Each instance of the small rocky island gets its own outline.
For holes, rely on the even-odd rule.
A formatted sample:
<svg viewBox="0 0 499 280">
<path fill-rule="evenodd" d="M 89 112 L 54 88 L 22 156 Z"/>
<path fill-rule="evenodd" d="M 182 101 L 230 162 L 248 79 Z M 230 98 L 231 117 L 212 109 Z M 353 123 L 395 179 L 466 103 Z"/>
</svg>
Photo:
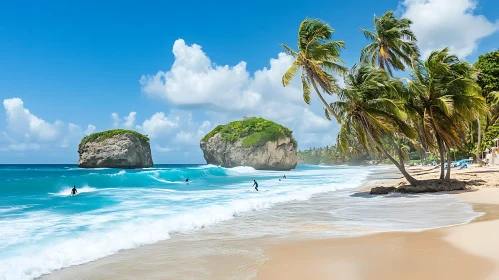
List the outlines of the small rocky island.
<svg viewBox="0 0 499 280">
<path fill-rule="evenodd" d="M 114 168 L 143 168 L 153 166 L 151 151 L 148 137 L 137 132 L 131 130 L 115 129 L 91 134 L 83 138 L 78 149 L 79 157 L 78 166 L 82 168 L 95 168 L 99 167 Z"/>
<path fill-rule="evenodd" d="M 292 136 L 292 131 L 283 126 L 268 120 L 261 118 L 252 117 L 237 121 L 231 122 L 225 125 L 219 125 L 204 137 L 201 141 L 200 146 L 203 151 L 205 160 L 209 164 L 220 165 L 224 167 L 249 166 L 259 170 L 290 170 L 296 167 L 297 163 L 297 142 Z"/>
</svg>

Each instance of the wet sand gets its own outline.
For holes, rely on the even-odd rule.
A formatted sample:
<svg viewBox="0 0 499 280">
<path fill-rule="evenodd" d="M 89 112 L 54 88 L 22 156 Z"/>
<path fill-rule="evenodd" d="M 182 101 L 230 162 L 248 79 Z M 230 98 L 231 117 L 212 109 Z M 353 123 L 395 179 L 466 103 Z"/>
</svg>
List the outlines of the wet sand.
<svg viewBox="0 0 499 280">
<path fill-rule="evenodd" d="M 367 279 L 485 279 L 499 279 L 499 245 L 497 241 L 499 234 L 499 189 L 484 189 L 478 191 L 462 193 L 456 195 L 474 204 L 475 211 L 486 211 L 486 214 L 469 224 L 414 233 L 399 232 L 395 233 L 383 233 L 354 238 L 302 241 L 284 243 L 273 246 L 268 250 L 270 260 L 260 267 L 256 279 Z"/>
</svg>

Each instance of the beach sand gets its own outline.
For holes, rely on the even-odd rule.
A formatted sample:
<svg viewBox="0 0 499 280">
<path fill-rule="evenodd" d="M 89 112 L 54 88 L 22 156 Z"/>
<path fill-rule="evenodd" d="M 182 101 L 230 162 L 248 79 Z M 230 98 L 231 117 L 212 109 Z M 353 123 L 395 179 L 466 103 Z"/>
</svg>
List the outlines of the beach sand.
<svg viewBox="0 0 499 280">
<path fill-rule="evenodd" d="M 476 180 L 480 181 L 472 190 L 452 194 L 472 204 L 475 211 L 485 214 L 468 224 L 413 233 L 404 232 L 388 233 L 381 233 L 368 236 L 340 239 L 297 241 L 279 244 L 271 247 L 268 251 L 270 260 L 260 267 L 256 279 L 350 279 L 454 279 L 499 279 L 499 245 L 497 241 L 499 234 L 499 187 L 499 171 L 497 167 L 483 167 L 479 168 L 470 168 L 453 173 L 453 178 L 467 181 Z M 420 180 L 433 178 L 440 171 L 423 167 L 414 167 L 409 170 Z M 402 179 L 398 181 L 382 181 L 374 184 L 388 186 L 399 185 L 405 183 Z"/>
<path fill-rule="evenodd" d="M 452 175 L 461 180 L 480 180 L 473 190 L 452 194 L 474 205 L 474 211 L 486 213 L 469 224 L 416 232 L 397 232 L 381 233 L 360 237 L 299 240 L 258 238 L 232 239 L 228 231 L 226 236 L 204 234 L 203 240 L 193 239 L 187 235 L 174 237 L 170 240 L 129 250 L 89 263 L 60 270 L 41 278 L 46 279 L 284 279 L 288 280 L 299 279 L 451 279 L 499 279 L 499 206 L 498 169 L 485 168 L 469 168 Z M 371 185 L 400 185 L 400 176 L 390 173 L 389 177 L 369 183 Z M 434 177 L 437 171 L 422 167 L 413 167 L 409 172 L 418 174 L 419 178 Z"/>
<path fill-rule="evenodd" d="M 260 267 L 257 279 L 386 279 L 499 279 L 499 244 L 497 240 L 499 232 L 499 189 L 483 189 L 479 191 L 455 194 L 461 198 L 473 203 L 476 211 L 487 211 L 486 215 L 469 224 L 413 233 L 400 232 L 394 233 L 383 233 L 354 238 L 302 241 L 298 241 L 280 244 L 272 247 L 268 251 L 270 260 Z"/>
</svg>

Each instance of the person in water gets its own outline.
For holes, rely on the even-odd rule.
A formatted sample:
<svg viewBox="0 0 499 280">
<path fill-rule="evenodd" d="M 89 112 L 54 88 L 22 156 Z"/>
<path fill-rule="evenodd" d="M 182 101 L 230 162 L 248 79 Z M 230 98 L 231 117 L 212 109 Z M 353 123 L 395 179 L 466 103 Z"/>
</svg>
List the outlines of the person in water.
<svg viewBox="0 0 499 280">
<path fill-rule="evenodd" d="M 256 191 L 258 191 L 258 182 L 257 184 L 256 180 L 254 180 L 254 185 L 252 186 L 254 186 Z"/>
<path fill-rule="evenodd" d="M 285 176 L 284 174 L 283 179 L 286 179 L 286 175 Z"/>
<path fill-rule="evenodd" d="M 189 182 L 189 178 L 186 178 L 185 182 Z"/>
<path fill-rule="evenodd" d="M 72 190 L 71 189 L 71 194 L 72 196 L 76 195 L 77 191 L 76 187 L 74 186 Z"/>
</svg>

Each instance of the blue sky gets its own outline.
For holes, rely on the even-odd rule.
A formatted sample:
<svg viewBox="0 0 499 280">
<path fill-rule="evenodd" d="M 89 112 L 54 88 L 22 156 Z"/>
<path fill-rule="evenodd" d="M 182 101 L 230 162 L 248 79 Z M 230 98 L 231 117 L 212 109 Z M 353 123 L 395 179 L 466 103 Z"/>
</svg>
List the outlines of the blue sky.
<svg viewBox="0 0 499 280">
<path fill-rule="evenodd" d="M 295 83 L 285 89 L 279 86 L 280 78 L 291 60 L 283 54 L 279 42 L 295 48 L 297 28 L 305 17 L 322 18 L 335 29 L 334 39 L 345 41 L 347 47 L 341 57 L 350 66 L 358 60 L 359 52 L 367 42 L 357 28 L 371 28 L 373 15 L 380 15 L 389 10 L 397 10 L 397 15 L 411 18 L 423 52 L 448 46 L 463 59 L 472 62 L 481 54 L 499 47 L 499 7 L 497 0 L 487 0 L 323 1 L 287 1 L 28 1 L 21 4 L 9 1 L 0 8 L 0 99 L 3 103 L 0 109 L 0 163 L 77 163 L 77 143 L 86 133 L 120 127 L 135 129 L 150 135 L 154 161 L 158 163 L 204 163 L 198 142 L 201 136 L 218 124 L 250 115 L 259 115 L 287 125 L 293 130 L 301 148 L 334 144 L 338 125 L 325 121 L 320 104 L 313 97 L 311 107 L 301 101 L 299 84 Z"/>
</svg>

